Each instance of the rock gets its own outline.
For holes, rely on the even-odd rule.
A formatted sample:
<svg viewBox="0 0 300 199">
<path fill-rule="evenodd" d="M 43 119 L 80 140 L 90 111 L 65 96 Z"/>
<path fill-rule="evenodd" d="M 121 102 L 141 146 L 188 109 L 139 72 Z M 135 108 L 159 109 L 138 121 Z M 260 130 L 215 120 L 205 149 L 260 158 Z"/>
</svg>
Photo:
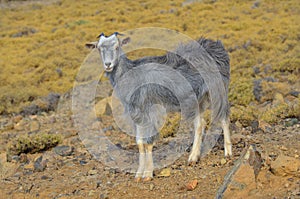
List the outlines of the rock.
<svg viewBox="0 0 300 199">
<path fill-rule="evenodd" d="M 27 27 L 23 28 L 20 32 L 15 33 L 10 36 L 13 38 L 27 36 L 33 34 L 34 34 L 38 31 L 34 28 Z"/>
<path fill-rule="evenodd" d="M 74 150 L 74 148 L 70 146 L 64 145 L 60 146 L 57 146 L 53 149 L 55 153 L 61 156 L 68 156 L 72 155 L 72 154 Z"/>
<path fill-rule="evenodd" d="M 16 129 L 18 131 L 23 131 L 25 128 L 27 122 L 23 119 L 21 120 L 17 123 L 14 125 L 14 129 Z"/>
<path fill-rule="evenodd" d="M 233 145 L 237 144 L 243 141 L 243 139 L 244 141 L 246 137 L 244 135 L 238 134 L 233 134 L 231 137 L 231 141 Z"/>
<path fill-rule="evenodd" d="M 47 160 L 43 160 L 43 156 L 42 155 L 40 156 L 39 157 L 35 159 L 34 164 L 34 171 L 40 172 L 44 171 L 47 165 L 48 160 L 47 162 Z"/>
<path fill-rule="evenodd" d="M 55 111 L 57 107 L 60 98 L 60 94 L 54 93 L 50 93 L 48 96 L 38 99 L 34 101 L 28 106 L 24 107 L 22 111 L 21 112 L 22 115 L 35 115 L 39 113 L 46 112 L 46 113 L 50 111 Z"/>
<path fill-rule="evenodd" d="M 262 95 L 262 90 L 263 92 L 261 83 L 262 81 L 261 79 L 257 79 L 253 81 L 253 93 L 256 101 L 257 100 L 259 102 L 260 102 Z"/>
<path fill-rule="evenodd" d="M 275 161 L 271 162 L 271 171 L 274 175 L 279 176 L 296 175 L 297 173 L 300 169 L 300 160 L 293 157 L 283 156 L 285 155 L 279 155 L 277 159 Z"/>
<path fill-rule="evenodd" d="M 28 162 L 28 158 L 26 154 L 22 153 L 22 155 L 21 153 L 19 157 L 21 158 L 19 159 L 20 163 L 24 163 Z"/>
<path fill-rule="evenodd" d="M 104 115 L 111 115 L 112 113 L 112 97 L 108 97 L 106 98 L 105 98 L 96 103 L 95 107 L 96 113 L 96 114 L 98 117 Z"/>
<path fill-rule="evenodd" d="M 254 9 L 258 8 L 260 6 L 261 2 L 259 1 L 255 1 L 252 6 L 251 8 Z"/>
<path fill-rule="evenodd" d="M 30 122 L 30 132 L 36 132 L 40 130 L 40 125 L 39 121 L 35 120 L 34 120 Z"/>
<path fill-rule="evenodd" d="M 171 169 L 169 168 L 164 168 L 158 175 L 158 177 L 169 177 L 171 174 Z"/>
<path fill-rule="evenodd" d="M 35 163 L 31 162 L 30 163 L 25 165 L 24 168 L 25 170 L 29 170 L 33 171 L 34 169 L 34 164 Z"/>
<path fill-rule="evenodd" d="M 90 190 L 88 194 L 89 197 L 92 197 L 95 193 L 95 191 L 94 190 Z"/>
<path fill-rule="evenodd" d="M 108 199 L 109 198 L 107 194 L 106 193 L 102 193 L 101 195 L 100 193 L 100 199 Z"/>
<path fill-rule="evenodd" d="M 198 183 L 198 182 L 196 179 L 191 181 L 186 185 L 187 190 L 190 191 L 194 190 L 196 187 Z"/>
<path fill-rule="evenodd" d="M 225 158 L 222 158 L 220 162 L 221 165 L 227 164 L 225 163 L 227 162 Z"/>
<path fill-rule="evenodd" d="M 289 118 L 285 120 L 284 125 L 287 127 L 293 126 L 297 124 L 298 124 L 299 120 L 296 118 Z"/>
<path fill-rule="evenodd" d="M 233 195 L 237 195 L 236 193 L 238 190 L 240 198 L 247 198 L 252 190 L 256 188 L 256 180 L 259 173 L 262 165 L 262 161 L 260 153 L 256 149 L 255 145 L 251 145 L 241 156 L 235 163 L 232 169 L 228 172 L 224 178 L 222 186 L 220 186 L 218 190 L 215 198 L 232 198 Z"/>
<path fill-rule="evenodd" d="M 151 183 L 149 189 L 152 191 L 154 189 L 155 185 Z"/>
<path fill-rule="evenodd" d="M 298 97 L 300 93 L 299 91 L 290 91 L 289 94 L 295 97 Z"/>
<path fill-rule="evenodd" d="M 95 175 L 99 172 L 97 170 L 93 169 L 92 169 L 88 171 L 88 175 Z"/>
<path fill-rule="evenodd" d="M 272 128 L 270 124 L 262 120 L 260 121 L 259 122 L 259 128 L 264 132 L 271 132 Z"/>
</svg>

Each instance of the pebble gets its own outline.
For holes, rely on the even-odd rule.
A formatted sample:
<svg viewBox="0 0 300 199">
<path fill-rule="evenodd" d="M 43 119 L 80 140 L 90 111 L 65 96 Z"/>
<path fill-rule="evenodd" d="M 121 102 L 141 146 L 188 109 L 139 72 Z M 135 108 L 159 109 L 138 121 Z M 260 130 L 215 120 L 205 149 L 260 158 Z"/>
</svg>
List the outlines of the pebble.
<svg viewBox="0 0 300 199">
<path fill-rule="evenodd" d="M 20 160 L 19 158 L 20 163 L 24 163 L 28 162 L 28 158 L 26 154 L 22 153 L 21 155 L 20 153 Z"/>
<path fill-rule="evenodd" d="M 158 177 L 169 177 L 171 174 L 171 169 L 170 168 L 166 168 L 162 170 L 158 175 Z"/>
<path fill-rule="evenodd" d="M 74 150 L 74 148 L 70 146 L 64 145 L 60 146 L 57 146 L 53 149 L 55 153 L 61 156 L 68 156 L 72 155 L 72 154 Z"/>
<path fill-rule="evenodd" d="M 151 192 L 154 188 L 156 186 L 154 184 L 150 184 L 149 190 L 150 188 Z"/>
<path fill-rule="evenodd" d="M 106 193 L 102 193 L 101 195 L 100 193 L 100 199 L 108 199 L 109 198 L 107 194 Z"/>
<path fill-rule="evenodd" d="M 94 169 L 88 171 L 88 175 L 94 175 L 98 173 L 98 171 Z"/>
<path fill-rule="evenodd" d="M 92 196 L 96 193 L 95 192 L 94 190 L 90 190 L 88 194 L 88 196 Z"/>
<path fill-rule="evenodd" d="M 285 146 L 281 146 L 280 150 L 281 149 L 283 151 L 287 151 L 288 150 Z"/>
<path fill-rule="evenodd" d="M 32 122 L 31 120 L 30 127 L 30 132 L 36 132 L 40 130 L 40 125 L 39 121 L 35 120 L 33 120 Z"/>
<path fill-rule="evenodd" d="M 42 155 L 40 156 L 35 160 L 34 165 L 34 171 L 36 171 L 40 172 L 44 171 L 47 165 L 47 160 L 43 160 L 43 156 Z"/>
<path fill-rule="evenodd" d="M 227 162 L 225 158 L 222 158 L 220 162 L 222 166 L 223 165 L 227 163 L 225 162 Z"/>
<path fill-rule="evenodd" d="M 79 161 L 80 165 L 86 165 L 88 162 L 84 160 L 81 160 Z"/>
</svg>

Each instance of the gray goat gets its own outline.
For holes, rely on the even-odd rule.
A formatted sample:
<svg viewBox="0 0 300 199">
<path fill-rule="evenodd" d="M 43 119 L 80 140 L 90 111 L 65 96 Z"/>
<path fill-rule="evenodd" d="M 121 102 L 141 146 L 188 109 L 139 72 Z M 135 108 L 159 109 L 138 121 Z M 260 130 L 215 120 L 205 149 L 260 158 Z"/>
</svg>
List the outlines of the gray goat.
<svg viewBox="0 0 300 199">
<path fill-rule="evenodd" d="M 189 120 L 194 121 L 194 126 L 195 132 L 192 150 L 188 160 L 190 162 L 197 162 L 200 157 L 201 145 L 206 123 L 203 116 L 204 111 L 209 107 L 212 111 L 213 118 L 212 124 L 221 124 L 224 135 L 224 146 L 225 156 L 232 155 L 229 127 L 229 105 L 227 96 L 230 73 L 229 57 L 220 41 L 213 41 L 205 38 L 201 38 L 195 42 L 188 43 L 180 46 L 173 52 L 169 52 L 162 56 L 145 57 L 140 59 L 134 60 L 128 59 L 122 50 L 121 47 L 129 42 L 131 38 L 120 39 L 117 32 L 107 37 L 102 33 L 99 37 L 98 41 L 85 44 L 89 48 L 97 48 L 101 56 L 105 71 L 117 95 L 133 122 L 133 128 L 136 134 L 136 140 L 139 150 L 139 166 L 135 177 L 138 182 L 142 177 L 146 181 L 153 179 L 153 159 L 152 154 L 153 144 L 158 133 L 155 115 L 151 114 L 151 107 L 156 104 L 161 104 L 169 110 L 184 111 L 183 115 Z M 217 73 L 222 81 L 218 81 L 213 80 Z M 213 71 L 213 63 L 217 71 Z"/>
</svg>

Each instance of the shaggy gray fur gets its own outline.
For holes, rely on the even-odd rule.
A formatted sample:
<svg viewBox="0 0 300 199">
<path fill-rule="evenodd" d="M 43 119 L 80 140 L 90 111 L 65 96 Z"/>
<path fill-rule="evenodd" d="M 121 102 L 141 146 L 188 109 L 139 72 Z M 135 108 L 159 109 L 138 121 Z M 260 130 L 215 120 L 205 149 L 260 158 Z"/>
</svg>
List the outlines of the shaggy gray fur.
<svg viewBox="0 0 300 199">
<path fill-rule="evenodd" d="M 124 106 L 126 112 L 131 118 L 134 124 L 143 127 L 144 135 L 137 135 L 137 140 L 142 139 L 143 143 L 153 143 L 157 133 L 156 121 L 162 118 L 157 118 L 157 110 L 153 110 L 153 105 L 158 104 L 162 105 L 169 111 L 180 111 L 186 120 L 193 120 L 200 113 L 210 106 L 212 113 L 213 123 L 217 123 L 223 119 L 227 119 L 229 114 L 229 106 L 227 97 L 230 73 L 229 57 L 221 42 L 201 38 L 196 42 L 191 42 L 187 44 L 180 45 L 174 52 L 169 52 L 163 56 L 146 57 L 135 60 L 129 60 L 125 54 L 121 54 L 118 65 L 114 67 L 113 72 L 106 72 L 117 95 Z"/>
</svg>

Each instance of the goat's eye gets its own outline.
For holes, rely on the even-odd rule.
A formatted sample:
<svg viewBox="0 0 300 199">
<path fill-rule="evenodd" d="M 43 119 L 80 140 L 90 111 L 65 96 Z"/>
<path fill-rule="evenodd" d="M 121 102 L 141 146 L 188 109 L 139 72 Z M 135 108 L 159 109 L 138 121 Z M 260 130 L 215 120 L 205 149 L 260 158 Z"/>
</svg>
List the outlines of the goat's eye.
<svg viewBox="0 0 300 199">
<path fill-rule="evenodd" d="M 119 50 L 119 49 L 118 45 L 116 48 L 115 46 L 115 50 Z"/>
</svg>

